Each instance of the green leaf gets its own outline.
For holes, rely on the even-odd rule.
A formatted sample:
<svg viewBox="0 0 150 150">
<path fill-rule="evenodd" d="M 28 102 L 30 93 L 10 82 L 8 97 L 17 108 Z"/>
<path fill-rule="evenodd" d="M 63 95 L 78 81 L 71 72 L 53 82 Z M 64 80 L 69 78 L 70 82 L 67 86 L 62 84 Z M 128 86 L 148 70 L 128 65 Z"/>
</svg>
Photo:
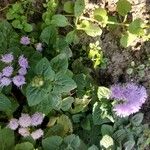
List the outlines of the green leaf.
<svg viewBox="0 0 150 150">
<path fill-rule="evenodd" d="M 70 146 L 71 147 L 73 148 L 71 149 L 78 149 L 78 147 L 79 147 L 81 142 L 79 136 L 77 136 L 73 134 L 71 135 L 70 135 L 64 138 L 64 143 Z"/>
<path fill-rule="evenodd" d="M 62 104 L 61 109 L 64 111 L 68 111 L 71 107 L 72 103 L 74 102 L 74 98 L 72 97 L 68 97 L 66 98 L 65 98 L 62 100 Z"/>
<path fill-rule="evenodd" d="M 19 29 L 23 29 L 23 27 L 20 21 L 21 20 L 13 20 L 12 22 L 12 26 L 15 28 Z"/>
<path fill-rule="evenodd" d="M 73 132 L 73 126 L 71 121 L 69 117 L 68 116 L 63 114 L 64 115 L 62 115 L 57 119 L 57 123 L 63 126 L 63 131 L 62 135 L 65 136 L 63 135 L 69 134 Z"/>
<path fill-rule="evenodd" d="M 27 32 L 31 32 L 33 30 L 33 26 L 31 24 L 27 23 L 25 24 L 24 25 L 24 31 Z"/>
<path fill-rule="evenodd" d="M 123 16 L 127 15 L 127 13 L 131 11 L 132 7 L 131 8 L 131 3 L 127 0 L 119 0 L 117 3 L 117 11 L 119 14 Z"/>
<path fill-rule="evenodd" d="M 99 150 L 97 146 L 96 145 L 92 145 L 92 146 L 87 149 L 89 150 Z"/>
<path fill-rule="evenodd" d="M 110 90 L 108 88 L 104 87 L 98 87 L 98 91 L 97 94 L 100 101 L 103 97 L 104 98 L 109 99 L 110 95 Z"/>
<path fill-rule="evenodd" d="M 112 126 L 110 125 L 104 124 L 103 126 L 102 124 L 101 131 L 101 132 L 103 136 L 106 135 L 106 134 L 111 136 L 113 134 L 113 130 L 114 130 Z"/>
<path fill-rule="evenodd" d="M 46 138 L 43 140 L 42 141 L 42 145 L 44 149 L 45 150 L 60 150 L 60 145 L 62 144 L 63 140 L 60 136 L 53 136 Z"/>
<path fill-rule="evenodd" d="M 108 19 L 107 13 L 105 9 L 103 8 L 98 8 L 94 10 L 94 18 L 99 21 L 105 24 L 107 23 Z"/>
<path fill-rule="evenodd" d="M 38 63 L 35 68 L 35 72 L 36 74 L 44 77 L 44 79 L 49 80 L 51 80 L 51 82 L 54 78 L 55 74 L 50 65 L 50 63 L 47 58 L 42 58 Z"/>
<path fill-rule="evenodd" d="M 66 42 L 69 44 L 74 43 L 75 44 L 79 42 L 79 39 L 75 30 L 68 32 L 66 36 Z"/>
<path fill-rule="evenodd" d="M 57 34 L 57 30 L 55 26 L 53 25 L 49 25 L 48 27 L 44 28 L 44 29 L 41 34 L 40 37 L 40 38 L 42 41 L 43 42 L 47 44 L 48 45 L 52 44 L 52 46 L 55 42 L 56 44 Z"/>
<path fill-rule="evenodd" d="M 143 20 L 138 18 L 139 19 L 136 19 L 132 22 L 130 24 L 128 28 L 128 29 L 130 33 L 138 35 L 138 36 L 143 35 L 144 35 L 144 29 L 142 27 L 144 23 Z"/>
<path fill-rule="evenodd" d="M 127 33 L 123 35 L 122 36 L 120 40 L 120 44 L 125 48 L 129 47 L 137 38 L 137 36 L 135 34 Z"/>
<path fill-rule="evenodd" d="M 0 94 L 0 111 L 5 111 L 3 112 L 10 111 L 12 106 L 10 101 L 6 96 L 1 93 Z"/>
<path fill-rule="evenodd" d="M 33 106 L 38 104 L 42 101 L 46 99 L 47 99 L 48 95 L 47 90 L 43 89 L 45 88 L 37 87 L 33 87 L 29 84 L 27 87 L 26 92 L 27 99 L 29 106 Z"/>
<path fill-rule="evenodd" d="M 82 21 L 83 22 L 79 25 L 78 25 L 77 29 L 80 30 L 82 30 L 86 32 L 86 34 L 92 37 L 100 36 L 102 33 L 102 31 L 98 25 L 90 22 L 86 20 Z"/>
<path fill-rule="evenodd" d="M 112 138 L 108 135 L 104 135 L 102 139 L 100 141 L 100 145 L 107 149 L 111 146 L 113 146 L 114 143 Z"/>
<path fill-rule="evenodd" d="M 131 118 L 131 122 L 134 126 L 138 126 L 142 123 L 144 115 L 142 114 L 144 113 L 139 113 L 135 115 Z"/>
<path fill-rule="evenodd" d="M 114 137 L 115 141 L 118 141 L 118 143 L 122 142 L 128 135 L 124 129 L 119 129 L 121 130 L 117 130 L 113 135 L 113 139 Z"/>
<path fill-rule="evenodd" d="M 68 25 L 69 25 L 68 19 L 63 15 L 59 14 L 55 15 L 53 15 L 52 18 L 51 23 L 59 27 L 64 27 Z"/>
<path fill-rule="evenodd" d="M 76 88 L 76 84 L 73 79 L 72 79 L 66 75 L 62 74 L 63 73 L 58 73 L 57 75 L 56 73 L 54 84 L 54 89 L 53 87 L 54 92 L 59 93 L 67 93 Z"/>
<path fill-rule="evenodd" d="M 63 8 L 65 12 L 69 13 L 73 13 L 74 11 L 74 3 L 72 1 L 68 1 L 64 3 L 64 8 Z"/>
<path fill-rule="evenodd" d="M 74 11 L 75 17 L 77 17 L 81 16 L 81 15 L 83 12 L 85 8 L 85 1 L 83 0 L 76 0 L 75 2 Z"/>
<path fill-rule="evenodd" d="M 56 72 L 61 72 L 65 73 L 67 71 L 68 67 L 68 59 L 66 55 L 67 54 L 62 53 L 64 54 L 60 54 L 55 57 L 50 61 L 50 65 L 51 65 L 53 70 Z"/>
<path fill-rule="evenodd" d="M 34 148 L 32 144 L 28 142 L 23 142 L 25 143 L 18 144 L 15 146 L 15 150 L 34 150 Z"/>
<path fill-rule="evenodd" d="M 42 100 L 39 104 L 33 107 L 34 110 L 40 112 L 44 113 L 46 115 L 51 111 L 53 110 L 51 109 L 59 110 L 61 107 L 61 102 L 62 100 L 60 95 L 56 93 L 52 92 L 48 92 L 50 91 L 46 92 L 46 97 L 43 99 Z"/>
<path fill-rule="evenodd" d="M 133 150 L 135 143 L 135 141 L 133 140 L 132 140 L 125 142 L 124 145 L 125 150 Z"/>
<path fill-rule="evenodd" d="M 3 128 L 5 129 L 0 129 L 0 150 L 13 150 L 14 148 L 15 141 L 14 132 L 8 128 Z"/>
<path fill-rule="evenodd" d="M 93 106 L 92 115 L 94 125 L 101 125 L 102 123 L 101 112 L 100 107 L 97 101 Z"/>
</svg>

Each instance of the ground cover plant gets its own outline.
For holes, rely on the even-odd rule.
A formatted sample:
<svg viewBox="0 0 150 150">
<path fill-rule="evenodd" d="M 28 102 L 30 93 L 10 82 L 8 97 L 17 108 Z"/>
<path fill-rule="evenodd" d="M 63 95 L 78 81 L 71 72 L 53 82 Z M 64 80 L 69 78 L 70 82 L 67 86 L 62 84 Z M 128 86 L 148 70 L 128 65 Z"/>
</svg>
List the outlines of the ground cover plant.
<svg viewBox="0 0 150 150">
<path fill-rule="evenodd" d="M 0 150 L 145 150 L 149 149 L 150 143 L 150 131 L 148 115 L 149 111 L 150 77 L 149 79 L 150 55 L 149 42 L 150 36 L 150 30 L 149 15 L 148 19 L 135 14 L 133 10 L 135 5 L 132 1 L 124 0 L 118 0 L 112 3 L 108 0 L 99 2 L 84 0 L 21 0 L 17 1 L 5 1 L 0 4 L 0 107 Z M 148 2 L 144 1 L 145 11 L 144 17 L 149 13 L 149 7 Z"/>
</svg>

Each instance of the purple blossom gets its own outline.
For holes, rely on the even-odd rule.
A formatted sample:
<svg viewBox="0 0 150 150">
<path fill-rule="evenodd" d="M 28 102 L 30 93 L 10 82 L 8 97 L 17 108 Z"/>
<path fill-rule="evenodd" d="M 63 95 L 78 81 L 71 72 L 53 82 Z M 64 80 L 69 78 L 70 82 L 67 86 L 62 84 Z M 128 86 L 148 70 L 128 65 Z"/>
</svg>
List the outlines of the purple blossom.
<svg viewBox="0 0 150 150">
<path fill-rule="evenodd" d="M 27 128 L 19 128 L 18 133 L 24 137 L 28 137 L 30 134 L 29 129 Z"/>
<path fill-rule="evenodd" d="M 14 118 L 12 118 L 9 123 L 8 125 L 8 129 L 9 128 L 13 130 L 16 130 L 18 128 L 19 124 L 18 125 L 18 120 Z"/>
<path fill-rule="evenodd" d="M 35 140 L 39 139 L 40 138 L 44 135 L 44 133 L 42 129 L 39 129 L 31 133 L 31 137 Z"/>
<path fill-rule="evenodd" d="M 21 38 L 20 43 L 24 45 L 29 45 L 30 43 L 30 38 L 26 37 L 28 36 L 24 36 L 22 37 Z"/>
<path fill-rule="evenodd" d="M 2 72 L 3 76 L 10 77 L 12 75 L 13 71 L 14 70 L 12 66 L 6 66 L 8 67 L 3 68 Z"/>
<path fill-rule="evenodd" d="M 31 122 L 32 126 L 37 126 L 42 124 L 40 123 L 42 123 L 44 118 L 44 114 L 37 112 L 31 116 Z"/>
<path fill-rule="evenodd" d="M 18 76 L 13 77 L 13 83 L 18 87 L 20 87 L 24 85 L 25 83 L 26 85 L 25 78 L 25 77 L 21 75 L 16 75 Z"/>
<path fill-rule="evenodd" d="M 18 62 L 20 66 L 21 67 L 26 69 L 27 67 L 28 69 L 28 62 L 27 58 L 25 58 L 22 54 L 19 58 Z"/>
<path fill-rule="evenodd" d="M 133 83 L 128 83 L 121 86 L 122 85 L 115 85 L 111 87 L 111 94 L 110 98 L 116 99 L 118 103 L 120 100 L 120 103 L 115 104 L 113 111 L 114 110 L 116 114 L 116 115 L 122 117 L 126 117 L 130 115 L 131 114 L 138 112 L 142 106 L 142 104 L 146 101 L 147 97 L 147 93 L 145 88 L 143 86 L 139 86 Z"/>
<path fill-rule="evenodd" d="M 31 117 L 27 114 L 22 114 L 20 118 L 19 117 L 19 121 L 18 121 L 20 126 L 23 127 L 29 127 L 31 124 Z"/>
<path fill-rule="evenodd" d="M 10 85 L 11 83 L 11 79 L 6 77 L 2 77 L 0 80 L 0 85 L 1 87 Z"/>
<path fill-rule="evenodd" d="M 19 75 L 26 75 L 27 73 L 27 69 L 25 68 L 20 68 L 18 71 Z"/>
<path fill-rule="evenodd" d="M 43 50 L 42 43 L 37 43 L 36 46 L 36 50 L 40 52 Z"/>
<path fill-rule="evenodd" d="M 5 63 L 11 63 L 13 61 L 14 57 L 11 52 L 10 54 L 9 52 L 9 54 L 2 55 L 1 61 Z"/>
</svg>

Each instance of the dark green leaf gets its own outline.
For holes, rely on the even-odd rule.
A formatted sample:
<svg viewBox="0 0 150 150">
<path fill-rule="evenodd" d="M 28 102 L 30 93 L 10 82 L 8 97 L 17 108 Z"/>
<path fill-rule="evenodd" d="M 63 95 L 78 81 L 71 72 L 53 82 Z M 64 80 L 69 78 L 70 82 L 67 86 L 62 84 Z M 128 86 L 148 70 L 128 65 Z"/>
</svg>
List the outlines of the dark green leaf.
<svg viewBox="0 0 150 150">
<path fill-rule="evenodd" d="M 134 126 L 138 126 L 142 123 L 144 115 L 142 114 L 144 113 L 139 113 L 135 115 L 131 118 L 131 122 Z"/>
<path fill-rule="evenodd" d="M 51 82 L 54 78 L 55 74 L 50 65 L 50 63 L 47 58 L 42 58 L 38 63 L 35 68 L 35 72 L 38 76 L 39 75 L 43 76 L 45 80 L 51 80 Z"/>
<path fill-rule="evenodd" d="M 60 150 L 60 145 L 62 144 L 63 140 L 60 136 L 53 136 L 49 137 L 45 139 L 42 141 L 42 145 L 44 149 L 45 150 Z"/>
</svg>

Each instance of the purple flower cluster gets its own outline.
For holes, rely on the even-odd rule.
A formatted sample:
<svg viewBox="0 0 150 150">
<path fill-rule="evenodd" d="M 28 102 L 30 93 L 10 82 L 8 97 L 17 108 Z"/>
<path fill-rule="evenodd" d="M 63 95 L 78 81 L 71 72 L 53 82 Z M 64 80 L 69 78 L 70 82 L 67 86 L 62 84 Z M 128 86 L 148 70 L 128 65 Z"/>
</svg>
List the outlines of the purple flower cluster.
<svg viewBox="0 0 150 150">
<path fill-rule="evenodd" d="M 27 73 L 27 71 L 28 67 L 29 67 L 27 58 L 26 58 L 22 55 L 19 57 L 18 62 L 20 69 L 19 67 L 18 74 L 12 77 L 14 71 L 14 67 L 13 69 L 11 62 L 12 63 L 14 59 L 14 57 L 12 53 L 9 53 L 1 56 L 1 61 L 7 65 L 8 66 L 4 67 L 0 73 L 0 85 L 1 87 L 8 86 L 13 82 L 17 87 L 21 87 L 26 83 L 25 81 L 25 77 L 24 77 Z"/>
<path fill-rule="evenodd" d="M 121 85 L 119 84 L 111 86 L 111 94 L 110 98 L 115 99 L 117 102 L 114 107 L 113 110 L 115 111 L 116 115 L 122 117 L 126 117 L 130 115 L 139 111 L 142 106 L 142 104 L 146 101 L 147 97 L 147 94 L 146 89 L 142 86 L 137 85 L 134 83 L 126 83 L 128 84 Z"/>
<path fill-rule="evenodd" d="M 22 45 L 29 45 L 30 43 L 30 38 L 26 36 L 22 36 L 24 37 L 21 37 L 20 42 Z"/>
<path fill-rule="evenodd" d="M 12 118 L 9 122 L 8 126 L 7 127 L 13 130 L 17 130 L 15 129 L 19 128 L 18 131 L 19 134 L 24 137 L 30 136 L 35 140 L 39 139 L 40 138 L 44 135 L 44 133 L 42 129 L 38 129 L 30 133 L 30 127 L 37 127 L 37 126 L 42 124 L 44 118 L 44 114 L 38 112 L 34 113 L 31 117 L 29 114 L 22 114 L 20 118 L 18 119 Z"/>
</svg>

